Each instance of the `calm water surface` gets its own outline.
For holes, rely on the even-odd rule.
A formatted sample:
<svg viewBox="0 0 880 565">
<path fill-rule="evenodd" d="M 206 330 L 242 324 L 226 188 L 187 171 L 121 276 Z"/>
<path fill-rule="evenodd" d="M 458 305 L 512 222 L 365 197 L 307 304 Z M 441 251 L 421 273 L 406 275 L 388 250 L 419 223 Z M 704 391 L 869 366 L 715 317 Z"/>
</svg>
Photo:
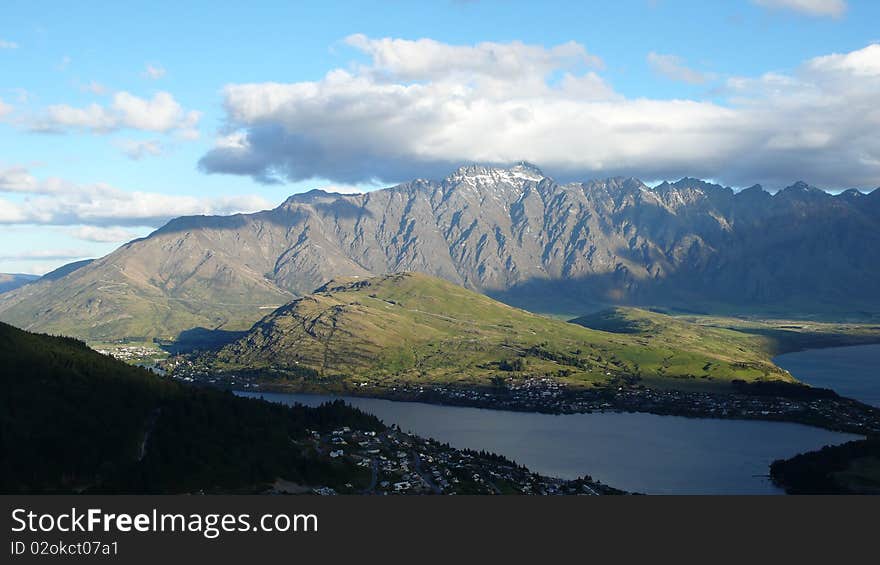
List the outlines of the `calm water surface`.
<svg viewBox="0 0 880 565">
<path fill-rule="evenodd" d="M 403 429 L 448 443 L 455 447 L 487 450 L 505 455 L 539 473 L 572 479 L 587 474 L 614 487 L 651 494 L 781 494 L 766 477 L 770 462 L 830 444 L 842 443 L 858 437 L 790 423 L 703 419 L 643 414 L 610 413 L 554 415 L 444 406 L 366 398 L 342 397 L 351 404 L 382 419 L 387 424 L 398 424 Z M 287 404 L 299 403 L 314 406 L 338 396 L 270 393 L 238 393 Z"/>
<path fill-rule="evenodd" d="M 800 380 L 814 386 L 832 389 L 843 396 L 849 397 L 871 405 L 880 407 L 880 344 L 811 350 L 781 355 L 775 358 L 774 362 L 787 370 Z"/>
</svg>

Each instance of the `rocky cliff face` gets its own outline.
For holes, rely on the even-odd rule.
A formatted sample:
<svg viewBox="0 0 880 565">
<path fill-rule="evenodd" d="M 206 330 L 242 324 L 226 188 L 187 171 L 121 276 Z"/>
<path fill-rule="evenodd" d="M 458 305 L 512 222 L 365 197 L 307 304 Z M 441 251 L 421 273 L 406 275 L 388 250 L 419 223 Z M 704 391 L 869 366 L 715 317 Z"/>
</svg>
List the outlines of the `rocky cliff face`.
<svg viewBox="0 0 880 565">
<path fill-rule="evenodd" d="M 0 296 L 0 318 L 29 329 L 64 331 L 92 339 L 125 336 L 171 336 L 195 326 L 241 329 L 295 295 L 306 294 L 333 277 L 405 271 L 425 272 L 523 306 L 579 314 L 601 305 L 620 303 L 660 305 L 698 309 L 852 312 L 880 310 L 875 291 L 880 285 L 880 190 L 867 194 L 850 190 L 834 196 L 800 182 L 772 195 L 757 186 L 735 193 L 731 189 L 689 178 L 651 188 L 635 178 L 615 178 L 560 185 L 533 166 L 523 163 L 510 168 L 464 166 L 440 181 L 419 180 L 357 196 L 313 191 L 291 197 L 276 209 L 248 215 L 178 218 L 150 235 L 60 279 L 33 284 Z"/>
</svg>

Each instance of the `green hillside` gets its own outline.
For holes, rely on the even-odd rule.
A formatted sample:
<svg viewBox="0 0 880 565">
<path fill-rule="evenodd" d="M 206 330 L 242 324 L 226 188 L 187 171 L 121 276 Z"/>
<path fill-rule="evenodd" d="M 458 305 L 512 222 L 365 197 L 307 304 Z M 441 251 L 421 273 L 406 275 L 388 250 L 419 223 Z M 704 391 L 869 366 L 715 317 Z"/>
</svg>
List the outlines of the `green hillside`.
<svg viewBox="0 0 880 565">
<path fill-rule="evenodd" d="M 756 332 L 748 332 L 728 327 L 696 323 L 685 319 L 636 308 L 626 307 L 616 307 L 573 319 L 569 322 L 589 328 L 606 332 L 628 335 L 643 344 L 650 345 L 666 344 L 678 351 L 715 356 L 736 363 L 759 363 L 768 362 L 770 356 L 776 354 L 780 345 L 775 337 Z"/>
<path fill-rule="evenodd" d="M 727 387 L 734 378 L 749 381 L 764 379 L 793 381 L 792 377 L 771 363 L 761 344 L 761 338 L 723 329 L 706 328 L 660 315 L 636 310 L 619 310 L 617 315 L 629 317 L 600 331 L 526 312 L 425 274 L 403 273 L 372 278 L 331 281 L 313 294 L 291 302 L 257 323 L 246 336 L 199 360 L 212 370 L 223 372 L 261 371 L 280 379 L 331 387 L 335 383 L 350 385 L 365 382 L 387 386 L 396 382 L 486 384 L 497 378 L 552 377 L 572 386 L 603 386 L 638 383 L 662 387 L 715 389 Z"/>
<path fill-rule="evenodd" d="M 676 319 L 708 328 L 720 328 L 732 330 L 738 333 L 753 335 L 760 338 L 766 351 L 771 355 L 818 348 L 850 346 L 880 343 L 880 325 L 873 323 L 836 321 L 835 322 L 812 319 L 772 319 L 751 317 L 743 318 L 701 315 L 680 315 Z"/>
<path fill-rule="evenodd" d="M 0 493 L 98 492 L 155 493 L 256 491 L 279 478 L 304 484 L 336 486 L 355 480 L 365 472 L 348 464 L 322 461 L 295 442 L 310 430 L 328 430 L 341 424 L 363 429 L 382 429 L 380 421 L 337 402 L 317 408 L 288 407 L 245 399 L 215 390 L 190 388 L 97 353 L 74 339 L 31 334 L 0 322 L 0 454 Z"/>
</svg>

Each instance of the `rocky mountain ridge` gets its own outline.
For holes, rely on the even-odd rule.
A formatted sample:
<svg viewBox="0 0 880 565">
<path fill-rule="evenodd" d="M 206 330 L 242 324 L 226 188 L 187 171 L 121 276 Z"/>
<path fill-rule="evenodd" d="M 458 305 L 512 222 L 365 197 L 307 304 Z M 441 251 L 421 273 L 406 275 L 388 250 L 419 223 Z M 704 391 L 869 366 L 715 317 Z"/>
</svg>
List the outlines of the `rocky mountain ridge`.
<svg viewBox="0 0 880 565">
<path fill-rule="evenodd" d="M 244 329 L 272 309 L 335 278 L 409 271 L 425 272 L 528 309 L 581 314 L 609 304 L 633 304 L 711 311 L 877 312 L 875 290 L 880 284 L 880 189 L 867 194 L 849 190 L 834 196 L 800 181 L 772 195 L 757 185 L 739 192 L 691 177 L 650 187 L 638 179 L 623 177 L 559 184 L 527 162 L 508 168 L 473 165 L 462 167 L 440 181 L 421 179 L 364 194 L 344 195 L 315 190 L 292 196 L 274 210 L 223 217 L 182 217 L 57 280 L 35 283 L 0 296 L 0 318 L 27 329 L 68 332 L 91 340 L 130 337 L 173 337 L 193 327 Z"/>
</svg>

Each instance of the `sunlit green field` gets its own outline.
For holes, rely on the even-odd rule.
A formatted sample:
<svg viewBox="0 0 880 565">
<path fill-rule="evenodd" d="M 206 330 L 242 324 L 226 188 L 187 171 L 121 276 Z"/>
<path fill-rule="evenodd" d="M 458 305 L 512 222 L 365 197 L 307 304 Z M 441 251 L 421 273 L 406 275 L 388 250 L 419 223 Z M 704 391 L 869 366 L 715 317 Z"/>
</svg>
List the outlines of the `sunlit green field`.
<svg viewBox="0 0 880 565">
<path fill-rule="evenodd" d="M 270 369 L 296 372 L 313 371 L 317 377 L 371 382 L 454 383 L 484 384 L 498 378 L 517 379 L 548 376 L 573 386 L 605 386 L 622 383 L 679 388 L 715 389 L 728 386 L 733 379 L 752 381 L 763 379 L 793 381 L 791 376 L 771 363 L 765 337 L 690 322 L 636 309 L 617 309 L 569 322 L 538 315 L 506 305 L 437 278 L 409 273 L 376 278 L 333 282 L 316 293 L 290 304 L 260 322 L 247 336 L 225 347 L 208 361 L 214 370 Z"/>
</svg>

